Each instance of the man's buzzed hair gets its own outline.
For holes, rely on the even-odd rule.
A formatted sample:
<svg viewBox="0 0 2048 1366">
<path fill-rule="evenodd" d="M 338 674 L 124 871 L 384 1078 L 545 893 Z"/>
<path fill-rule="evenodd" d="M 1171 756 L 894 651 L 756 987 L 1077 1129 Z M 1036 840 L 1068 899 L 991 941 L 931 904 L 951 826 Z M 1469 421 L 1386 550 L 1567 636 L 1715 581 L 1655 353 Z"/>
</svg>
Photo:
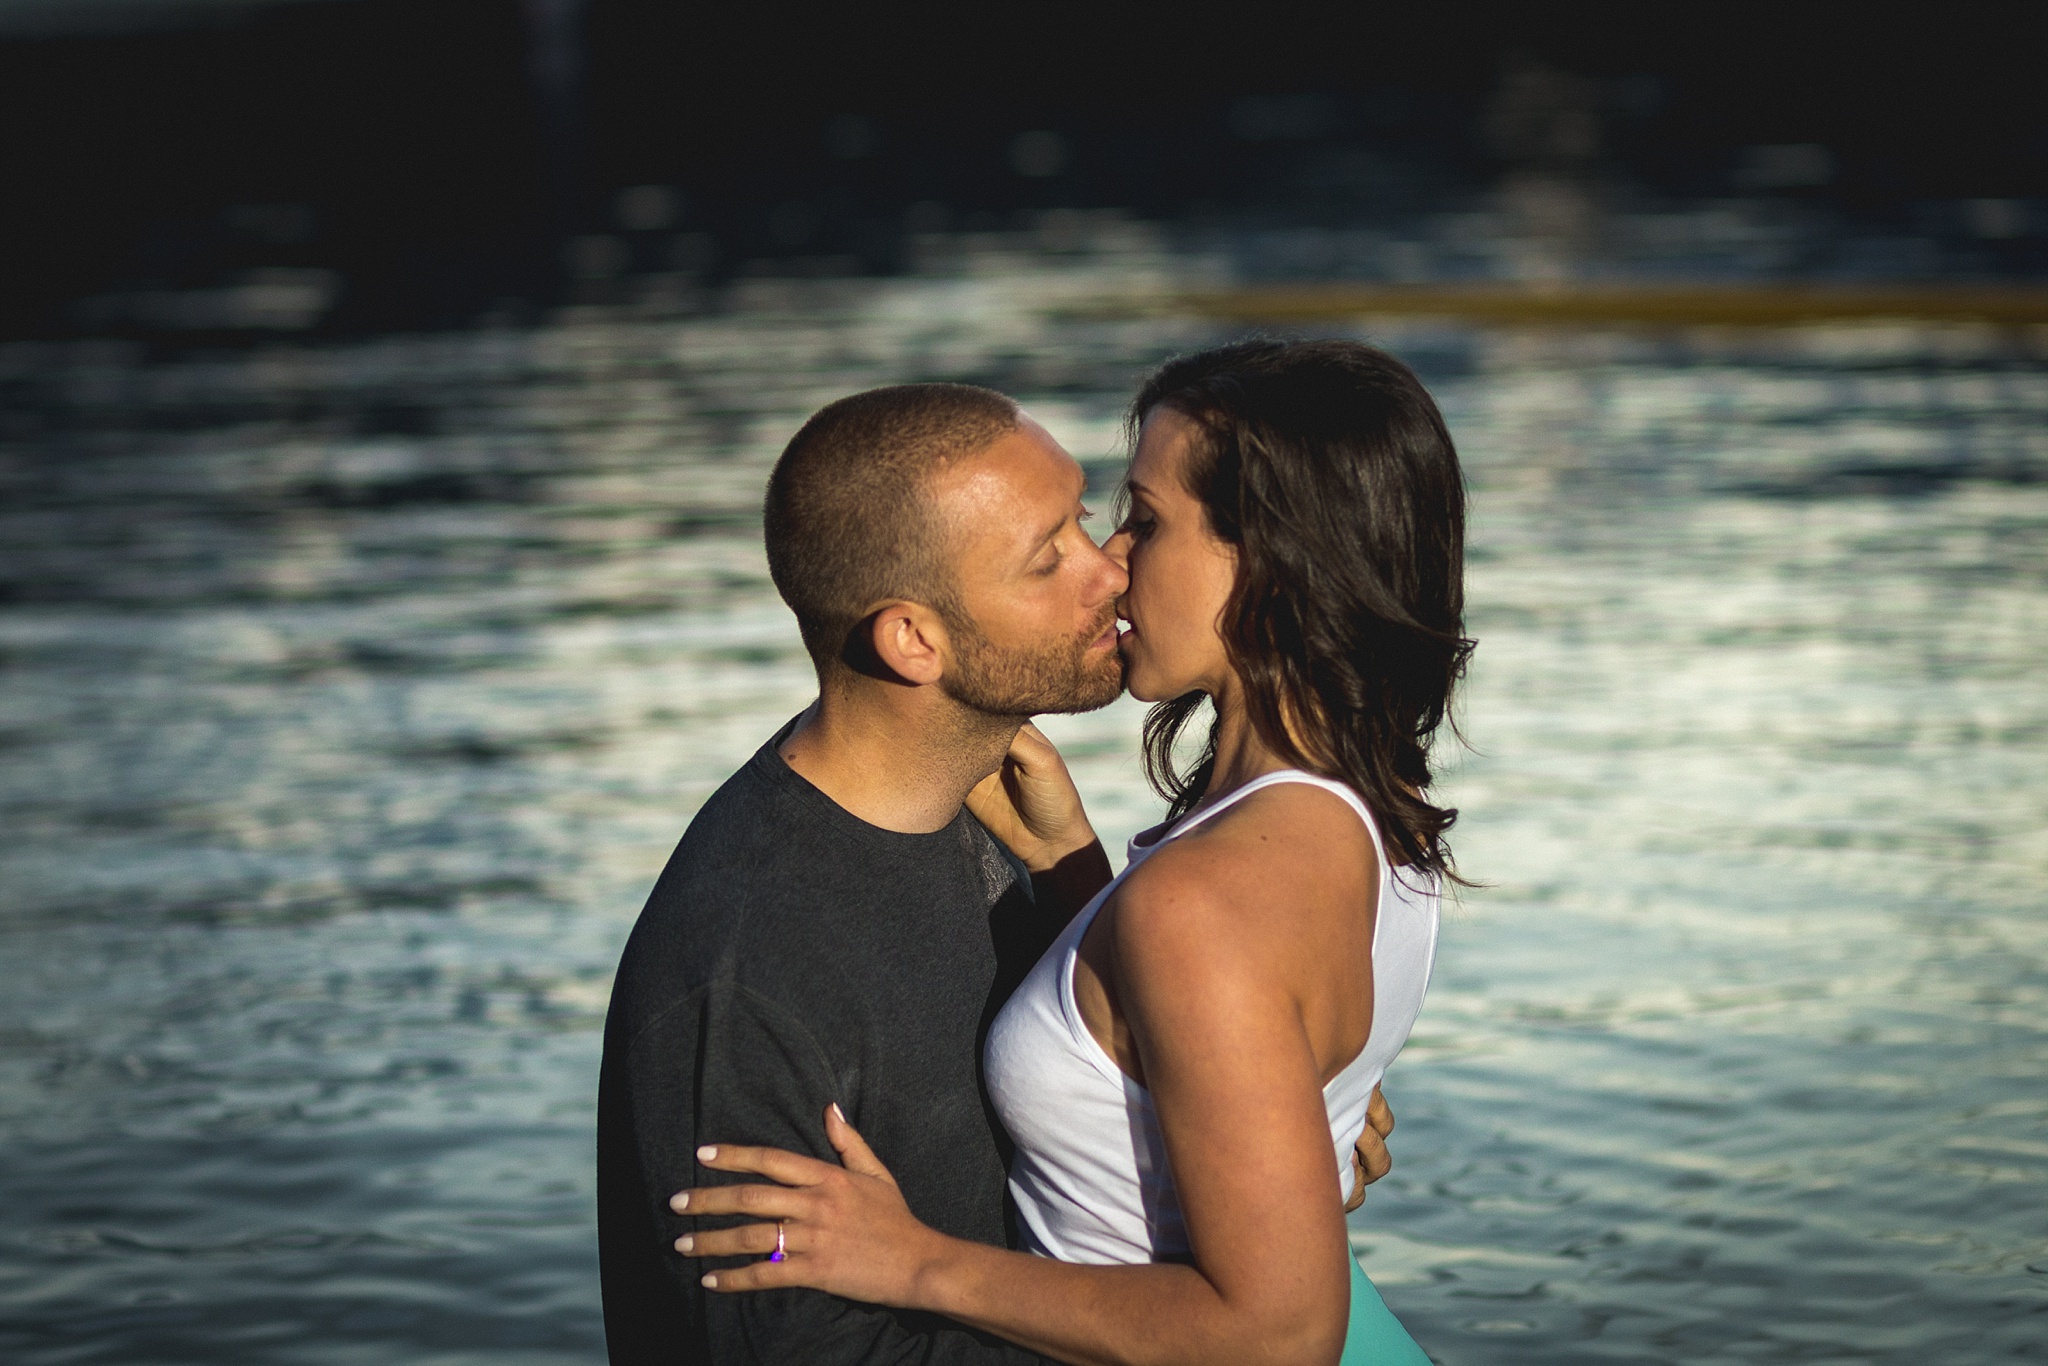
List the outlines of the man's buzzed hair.
<svg viewBox="0 0 2048 1366">
<path fill-rule="evenodd" d="M 993 390 L 955 383 L 919 383 L 874 389 L 835 401 L 812 416 L 788 443 L 771 474 L 764 507 L 766 551 L 773 582 L 792 611 L 821 678 L 842 664 L 853 630 L 877 604 L 894 597 L 922 602 L 951 620 L 956 614 L 943 536 L 928 491 L 929 478 L 945 461 L 982 451 L 1018 426 L 1020 413 L 1014 401 Z"/>
</svg>

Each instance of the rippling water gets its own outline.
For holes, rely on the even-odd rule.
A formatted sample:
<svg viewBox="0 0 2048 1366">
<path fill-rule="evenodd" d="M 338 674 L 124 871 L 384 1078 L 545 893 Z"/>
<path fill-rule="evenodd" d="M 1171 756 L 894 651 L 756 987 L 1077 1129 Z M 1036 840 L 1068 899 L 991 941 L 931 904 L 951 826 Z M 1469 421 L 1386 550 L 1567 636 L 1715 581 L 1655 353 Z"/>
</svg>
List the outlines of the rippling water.
<svg viewBox="0 0 2048 1366">
<path fill-rule="evenodd" d="M 808 696 L 808 668 L 762 564 L 756 506 L 768 463 L 806 412 L 849 389 L 916 376 L 980 380 L 1016 393 L 1110 484 L 1120 403 L 1147 364 L 1218 335 L 1202 324 L 1067 308 L 1172 262 L 1134 254 L 1059 265 L 989 258 L 968 278 L 748 286 L 702 317 L 567 316 L 546 328 L 160 358 L 117 346 L 0 349 L 0 811 L 0 1356 L 13 1363 L 601 1361 L 593 1236 L 591 1107 L 609 970 L 648 885 L 695 806 Z M 1472 621 L 1482 642 L 1464 715 L 1476 751 L 1455 770 L 1463 868 L 1487 883 L 1452 914 L 1420 1032 L 1391 1079 L 1398 1167 L 1353 1222 L 1364 1265 L 1441 1362 L 2003 1362 L 2048 1354 L 2048 822 L 2048 342 L 2038 335 L 1875 327 L 1758 335 L 1519 334 L 1359 325 L 1416 362 L 1443 401 L 1475 485 Z M 1053 725 L 1113 840 L 1156 818 L 1132 757 L 1140 710 L 1129 703 Z"/>
</svg>

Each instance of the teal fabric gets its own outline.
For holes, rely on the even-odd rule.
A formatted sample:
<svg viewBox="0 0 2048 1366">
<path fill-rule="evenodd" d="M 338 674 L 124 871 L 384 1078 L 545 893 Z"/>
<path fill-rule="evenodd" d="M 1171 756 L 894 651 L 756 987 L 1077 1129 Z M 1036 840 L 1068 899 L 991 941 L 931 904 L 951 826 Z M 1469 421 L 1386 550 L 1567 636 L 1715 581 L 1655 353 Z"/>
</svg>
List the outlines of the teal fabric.
<svg viewBox="0 0 2048 1366">
<path fill-rule="evenodd" d="M 1351 1265 L 1351 1294 L 1348 1328 L 1339 1366 L 1430 1366 L 1430 1360 L 1388 1308 L 1354 1258 L 1346 1255 Z"/>
</svg>

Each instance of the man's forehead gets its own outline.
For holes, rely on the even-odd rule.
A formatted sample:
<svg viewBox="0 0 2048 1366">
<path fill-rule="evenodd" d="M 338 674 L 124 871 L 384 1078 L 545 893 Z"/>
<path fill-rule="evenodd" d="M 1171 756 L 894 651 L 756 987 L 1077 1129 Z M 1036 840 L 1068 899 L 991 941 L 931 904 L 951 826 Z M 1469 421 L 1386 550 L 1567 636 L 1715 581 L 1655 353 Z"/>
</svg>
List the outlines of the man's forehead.
<svg viewBox="0 0 2048 1366">
<path fill-rule="evenodd" d="M 970 574 L 1025 560 L 1064 523 L 1085 487 L 1085 475 L 1076 461 L 1035 423 L 1020 427 L 986 449 L 952 464 L 936 478 L 930 489 L 944 536 L 962 572 Z"/>
<path fill-rule="evenodd" d="M 1085 487 L 1085 471 L 1044 428 L 1024 415 L 1018 427 L 980 451 L 949 463 L 933 480 L 933 490 L 945 503 L 963 509 L 994 504 L 1022 504 L 1044 499 L 1071 500 Z"/>
</svg>

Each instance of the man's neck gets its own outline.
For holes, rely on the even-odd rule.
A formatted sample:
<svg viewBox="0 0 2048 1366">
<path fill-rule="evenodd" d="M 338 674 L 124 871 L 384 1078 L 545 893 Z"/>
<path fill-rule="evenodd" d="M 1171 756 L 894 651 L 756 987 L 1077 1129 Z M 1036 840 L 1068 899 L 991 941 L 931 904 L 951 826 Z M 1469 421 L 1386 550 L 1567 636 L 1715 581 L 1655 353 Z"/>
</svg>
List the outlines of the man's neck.
<svg viewBox="0 0 2048 1366">
<path fill-rule="evenodd" d="M 973 786 L 999 767 L 1022 720 L 994 718 L 962 708 L 937 690 L 858 680 L 850 684 L 826 684 L 777 751 L 790 767 L 849 813 L 879 828 L 904 833 L 929 833 L 943 828 L 955 818 Z"/>
</svg>

